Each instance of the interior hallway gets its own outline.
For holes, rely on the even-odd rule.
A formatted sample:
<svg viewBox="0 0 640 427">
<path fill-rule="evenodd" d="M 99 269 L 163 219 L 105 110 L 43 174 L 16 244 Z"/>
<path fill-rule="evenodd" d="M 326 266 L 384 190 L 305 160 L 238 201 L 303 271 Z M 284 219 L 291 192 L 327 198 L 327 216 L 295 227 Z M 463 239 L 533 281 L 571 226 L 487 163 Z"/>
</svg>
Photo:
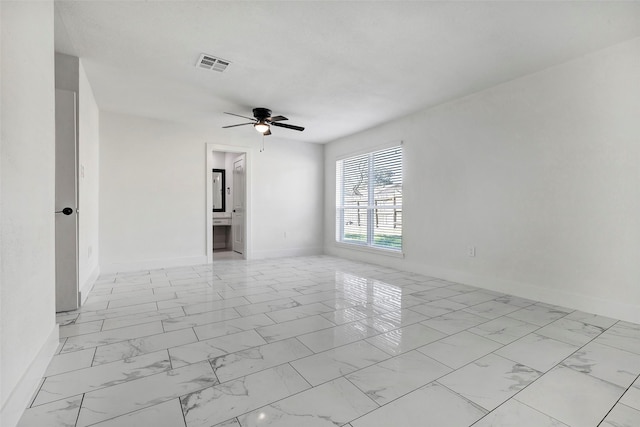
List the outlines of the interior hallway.
<svg viewBox="0 0 640 427">
<path fill-rule="evenodd" d="M 81 310 L 59 315 L 61 341 L 34 400 L 21 419 L 20 426 L 144 426 L 165 427 L 331 426 L 368 427 L 439 426 L 533 426 L 537 427 L 640 426 L 640 326 L 616 320 L 383 267 L 324 256 L 249 261 L 222 260 L 206 265 L 101 276 Z"/>
</svg>

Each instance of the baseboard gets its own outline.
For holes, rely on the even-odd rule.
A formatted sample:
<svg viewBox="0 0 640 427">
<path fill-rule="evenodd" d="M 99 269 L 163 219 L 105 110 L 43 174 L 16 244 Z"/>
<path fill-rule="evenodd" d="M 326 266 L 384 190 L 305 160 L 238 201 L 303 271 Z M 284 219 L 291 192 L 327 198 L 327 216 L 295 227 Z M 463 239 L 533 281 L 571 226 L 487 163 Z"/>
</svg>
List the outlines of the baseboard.
<svg viewBox="0 0 640 427">
<path fill-rule="evenodd" d="M 49 336 L 32 362 L 18 383 L 12 391 L 3 406 L 0 415 L 0 426 L 5 427 L 15 427 L 19 421 L 24 411 L 28 406 L 40 386 L 40 382 L 49 364 L 59 345 L 59 329 L 56 323 Z"/>
<path fill-rule="evenodd" d="M 80 292 L 80 296 L 81 306 L 85 302 L 88 296 L 100 274 L 100 266 L 97 264 L 85 282 L 81 287 Z"/>
<path fill-rule="evenodd" d="M 534 284 L 477 275 L 456 271 L 417 265 L 407 265 L 408 269 L 419 273 L 498 292 L 505 293 L 549 304 L 556 305 L 634 323 L 640 323 L 640 306 L 636 305 L 563 290 L 538 286 Z"/>
<path fill-rule="evenodd" d="M 207 255 L 200 256 L 175 258 L 173 258 L 133 261 L 129 262 L 108 262 L 100 265 L 100 274 L 109 274 L 121 272 L 147 270 L 196 265 L 207 264 Z"/>
<path fill-rule="evenodd" d="M 276 258 L 287 257 L 310 256 L 320 255 L 324 254 L 323 248 L 319 247 L 313 247 L 309 248 L 295 248 L 275 250 L 253 251 L 251 255 L 251 259 L 263 259 Z"/>
<path fill-rule="evenodd" d="M 559 306 L 640 324 L 640 305 L 600 298 L 589 295 L 538 286 L 534 284 L 502 279 L 489 276 L 484 276 L 422 264 L 415 263 L 400 259 L 374 255 L 337 248 L 327 247 L 326 254 L 366 262 L 433 277 L 512 295 Z"/>
</svg>

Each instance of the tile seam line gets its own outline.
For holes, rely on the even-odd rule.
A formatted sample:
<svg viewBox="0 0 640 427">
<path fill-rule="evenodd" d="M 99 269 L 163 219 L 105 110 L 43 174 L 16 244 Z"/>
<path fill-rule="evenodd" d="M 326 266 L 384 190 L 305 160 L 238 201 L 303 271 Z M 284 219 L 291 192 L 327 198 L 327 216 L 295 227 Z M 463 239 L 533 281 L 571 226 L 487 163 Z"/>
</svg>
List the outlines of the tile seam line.
<svg viewBox="0 0 640 427">
<path fill-rule="evenodd" d="M 58 402 L 69 398 L 74 396 L 83 395 L 95 391 L 102 390 L 106 389 L 110 387 L 128 383 L 138 380 L 144 379 L 152 376 L 164 373 L 174 369 L 170 368 L 157 372 L 151 373 L 147 375 L 132 379 L 128 380 L 124 380 L 115 384 L 105 386 L 101 386 L 69 395 L 58 398 L 54 400 L 48 401 L 34 406 L 32 403 L 31 408 L 41 407 L 41 406 L 55 402 Z M 73 371 L 65 372 L 67 373 L 74 372 L 83 369 L 90 369 L 88 368 L 83 368 Z M 44 381 L 37 393 L 41 391 Z M 171 366 L 170 357 L 167 360 Z M 158 353 L 165 351 L 166 350 L 159 350 Z M 103 366 L 102 364 L 97 366 Z M 58 375 L 64 375 L 64 373 Z"/>
<path fill-rule="evenodd" d="M 221 384 L 220 383 L 215 374 L 215 372 L 212 372 L 218 381 L 218 383 L 216 384 L 201 388 L 189 393 L 182 395 L 164 399 L 162 401 L 130 411 L 126 413 L 92 423 L 82 427 L 89 427 L 100 423 L 126 415 L 149 408 L 155 406 L 159 404 L 165 403 L 174 399 L 178 399 L 189 394 L 199 392 L 216 385 Z M 168 371 L 164 371 L 153 375 L 158 375 L 166 373 Z M 85 392 L 83 395 L 83 401 L 86 394 Z M 143 378 L 148 378 L 147 376 Z M 79 408 L 82 409 L 82 406 Z M 76 425 L 77 427 L 77 420 Z"/>
<path fill-rule="evenodd" d="M 501 406 L 509 400 L 514 399 L 521 403 L 521 401 L 516 399 L 517 394 L 518 395 L 540 379 L 545 375 L 554 369 L 560 366 L 567 368 L 574 372 L 592 377 L 588 374 L 583 373 L 561 364 L 570 357 L 577 352 L 581 350 L 591 342 L 598 337 L 594 337 L 593 339 L 578 348 L 568 356 L 563 359 L 559 362 L 546 371 L 542 372 L 523 364 L 519 362 L 516 362 L 506 357 L 498 355 L 496 356 L 502 357 L 515 363 L 521 364 L 543 374 L 531 382 L 504 401 L 490 412 L 492 412 L 496 409 Z M 550 415 L 545 413 L 535 408 L 531 407 L 531 408 L 548 416 L 555 420 L 555 418 Z M 606 382 L 609 384 L 612 384 L 607 381 L 594 377 L 592 378 Z M 618 400 L 624 395 L 623 393 Z M 608 414 L 612 408 L 606 413 Z M 531 332 L 530 335 L 536 332 Z M 621 388 L 623 387 L 617 386 L 615 386 Z M 605 332 L 603 331 L 600 335 Z M 602 421 L 600 421 L 599 426 Z"/>
<path fill-rule="evenodd" d="M 383 407 L 409 394 L 430 384 L 436 382 L 443 387 L 448 388 L 437 381 L 455 371 L 454 369 L 450 368 L 452 370 L 432 380 L 425 384 L 423 384 L 383 404 L 380 404 L 372 399 L 371 400 L 375 402 L 379 407 Z M 368 396 L 368 394 L 349 379 L 348 376 L 381 363 L 388 361 L 393 358 L 401 356 L 403 354 L 386 359 L 373 365 L 367 366 L 350 373 L 342 376 L 350 382 L 364 394 Z M 426 355 L 424 356 L 436 362 L 441 364 L 446 367 L 449 368 L 449 367 Z M 467 401 L 469 399 L 463 398 Z M 416 349 L 411 351 L 417 351 Z M 405 354 L 407 353 L 402 353 Z"/>
<path fill-rule="evenodd" d="M 101 366 L 120 361 L 124 360 L 128 358 L 136 357 L 157 352 L 179 347 L 185 345 L 192 344 L 198 342 L 196 335 L 196 341 L 174 346 L 162 348 L 152 351 L 144 352 L 136 355 L 118 359 L 100 364 L 94 366 Z M 178 330 L 166 332 L 137 338 L 135 338 L 110 344 L 106 344 L 101 346 L 97 346 L 96 348 L 108 346 L 114 344 L 122 344 L 120 343 L 146 338 L 167 334 L 179 331 L 185 331 L 188 329 L 194 329 L 192 328 L 186 328 Z M 93 365 L 90 367 L 94 367 Z M 192 331 L 195 334 L 196 333 Z"/>
</svg>

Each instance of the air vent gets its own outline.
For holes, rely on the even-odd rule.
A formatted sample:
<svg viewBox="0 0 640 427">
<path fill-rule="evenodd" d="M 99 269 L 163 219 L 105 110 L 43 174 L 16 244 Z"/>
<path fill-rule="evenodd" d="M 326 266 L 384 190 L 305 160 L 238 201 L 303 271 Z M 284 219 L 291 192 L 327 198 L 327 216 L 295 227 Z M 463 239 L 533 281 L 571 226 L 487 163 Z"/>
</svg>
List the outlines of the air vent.
<svg viewBox="0 0 640 427">
<path fill-rule="evenodd" d="M 201 54 L 196 66 L 200 68 L 222 72 L 227 68 L 230 62 L 207 54 Z"/>
</svg>

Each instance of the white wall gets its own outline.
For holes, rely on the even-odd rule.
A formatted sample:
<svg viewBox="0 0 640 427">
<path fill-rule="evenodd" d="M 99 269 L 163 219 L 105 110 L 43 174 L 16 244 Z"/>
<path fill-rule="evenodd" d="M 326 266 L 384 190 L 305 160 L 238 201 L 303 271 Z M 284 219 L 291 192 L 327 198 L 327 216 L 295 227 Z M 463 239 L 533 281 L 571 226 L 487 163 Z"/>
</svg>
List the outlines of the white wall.
<svg viewBox="0 0 640 427">
<path fill-rule="evenodd" d="M 2 189 L 2 182 L 4 178 L 2 163 L 2 156 L 4 136 L 2 125 L 2 121 L 4 120 L 3 109 L 3 92 L 2 88 L 4 85 L 2 64 L 4 56 L 2 52 L 5 48 L 1 48 L 2 44 L 3 30 L 2 8 L 0 5 L 0 226 L 2 228 L 3 209 L 2 210 L 3 200 L 1 191 Z M 2 340 L 3 332 L 3 317 L 2 308 L 3 276 L 0 272 L 0 423 L 3 417 L 5 400 L 5 392 L 2 390 L 4 366 L 3 361 L 3 350 L 2 352 L 3 344 Z M 3 259 L 2 255 L 4 251 L 2 229 L 0 228 L 0 269 L 3 264 Z"/>
<path fill-rule="evenodd" d="M 330 143 L 325 150 L 325 248 L 327 252 L 424 273 L 629 320 L 640 323 L 640 264 L 637 257 L 640 252 L 640 143 L 640 39 L 635 39 L 543 71 L 419 113 L 369 131 Z M 404 140 L 405 156 L 404 260 L 335 248 L 335 157 L 392 140 Z M 471 258 L 465 254 L 468 245 L 477 246 L 477 257 Z"/>
<path fill-rule="evenodd" d="M 73 56 L 60 53 L 55 53 L 55 87 L 58 89 L 62 89 L 79 93 L 80 65 L 80 61 L 78 57 Z"/>
<path fill-rule="evenodd" d="M 269 136 L 265 141 L 265 151 L 256 153 L 253 157 L 254 195 L 253 205 L 254 219 L 251 231 L 254 241 L 254 249 L 253 253 L 255 258 L 315 254 L 323 252 L 322 243 L 323 173 L 323 158 L 324 146 L 320 145 L 288 141 L 271 141 Z"/>
<path fill-rule="evenodd" d="M 0 151 L 1 160 L 0 255 L 0 297 L 2 333 L 0 340 L 1 365 L 0 398 L 2 409 L 0 424 L 4 427 L 13 427 L 25 407 L 58 343 L 58 330 L 55 322 L 54 205 L 54 155 L 55 151 L 54 90 L 53 1 L 25 2 L 2 1 L 0 5 L 2 25 L 1 44 L 1 115 L 2 129 Z"/>
<path fill-rule="evenodd" d="M 101 111 L 100 124 L 100 271 L 119 271 L 206 262 L 206 218 L 212 214 L 206 211 L 206 143 L 212 143 L 246 147 L 252 151 L 251 181 L 252 189 L 252 252 L 256 257 L 317 253 L 322 252 L 322 196 L 323 146 L 308 143 L 290 142 L 269 137 L 266 153 L 258 153 L 259 138 L 252 132 L 245 133 L 211 128 L 198 128 L 188 125 Z M 292 190 L 297 197 L 292 203 Z M 282 235 L 285 230 L 289 231 L 286 238 Z"/>
<path fill-rule="evenodd" d="M 212 152 L 212 168 L 220 169 L 224 169 L 225 167 L 225 163 L 226 153 L 217 151 L 213 151 L 215 152 Z"/>
</svg>

